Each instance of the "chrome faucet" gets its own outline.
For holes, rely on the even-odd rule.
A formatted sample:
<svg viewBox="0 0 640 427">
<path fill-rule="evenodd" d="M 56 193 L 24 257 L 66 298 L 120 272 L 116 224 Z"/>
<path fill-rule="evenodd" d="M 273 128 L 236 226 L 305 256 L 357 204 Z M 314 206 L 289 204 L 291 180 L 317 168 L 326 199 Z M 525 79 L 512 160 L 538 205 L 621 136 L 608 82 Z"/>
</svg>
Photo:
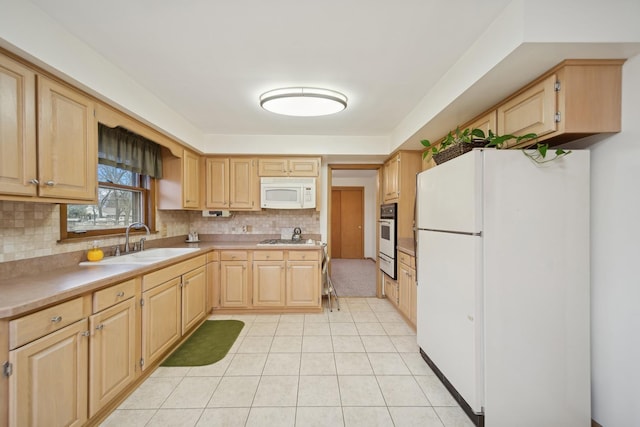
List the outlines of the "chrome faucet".
<svg viewBox="0 0 640 427">
<path fill-rule="evenodd" d="M 147 225 L 143 223 L 139 222 L 134 222 L 127 226 L 125 234 L 125 253 L 126 253 L 130 252 L 129 237 L 129 233 L 131 228 L 139 229 L 141 228 L 145 228 L 147 233 L 147 236 L 150 235 L 150 231 Z"/>
</svg>

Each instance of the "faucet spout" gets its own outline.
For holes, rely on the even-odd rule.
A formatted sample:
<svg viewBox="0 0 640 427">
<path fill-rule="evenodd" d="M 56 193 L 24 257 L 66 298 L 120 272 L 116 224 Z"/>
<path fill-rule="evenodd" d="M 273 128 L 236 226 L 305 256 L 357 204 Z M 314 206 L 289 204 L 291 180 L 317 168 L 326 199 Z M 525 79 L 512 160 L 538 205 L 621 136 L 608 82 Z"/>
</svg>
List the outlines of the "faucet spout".
<svg viewBox="0 0 640 427">
<path fill-rule="evenodd" d="M 135 222 L 128 225 L 125 232 L 125 253 L 126 253 L 130 252 L 129 237 L 129 233 L 132 228 L 136 229 L 140 229 L 142 228 L 146 229 L 146 234 L 150 236 L 150 231 L 147 225 L 141 222 Z"/>
</svg>

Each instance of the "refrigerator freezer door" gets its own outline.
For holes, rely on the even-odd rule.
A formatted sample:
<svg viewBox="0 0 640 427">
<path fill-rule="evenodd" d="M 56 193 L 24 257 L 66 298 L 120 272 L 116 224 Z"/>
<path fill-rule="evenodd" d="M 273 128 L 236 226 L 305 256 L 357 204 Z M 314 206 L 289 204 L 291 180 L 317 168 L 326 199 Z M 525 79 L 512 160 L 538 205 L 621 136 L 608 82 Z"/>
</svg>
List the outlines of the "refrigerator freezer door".
<svg viewBox="0 0 640 427">
<path fill-rule="evenodd" d="M 417 333 L 418 345 L 436 365 L 477 414 L 481 412 L 484 401 L 482 286 L 481 279 L 481 252 L 482 238 L 478 236 L 418 230 L 418 257 L 419 263 L 418 290 Z"/>
<path fill-rule="evenodd" d="M 482 151 L 474 150 L 429 170 L 419 173 L 417 179 L 417 228 L 421 229 L 442 230 L 469 233 L 479 233 L 482 228 L 482 212 L 481 208 L 482 192 Z"/>
</svg>

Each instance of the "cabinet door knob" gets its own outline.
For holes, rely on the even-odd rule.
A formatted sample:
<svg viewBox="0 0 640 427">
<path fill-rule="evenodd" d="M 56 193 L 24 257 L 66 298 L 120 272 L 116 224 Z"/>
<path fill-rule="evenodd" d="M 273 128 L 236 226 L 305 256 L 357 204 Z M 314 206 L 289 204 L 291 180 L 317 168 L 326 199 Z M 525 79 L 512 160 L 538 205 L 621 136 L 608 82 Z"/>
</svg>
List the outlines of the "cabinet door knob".
<svg viewBox="0 0 640 427">
<path fill-rule="evenodd" d="M 39 180 L 38 180 L 34 178 L 35 179 L 31 179 L 29 182 L 30 184 L 37 185 L 39 184 Z"/>
<path fill-rule="evenodd" d="M 104 324 L 100 324 L 96 326 L 96 330 L 102 330 L 104 328 Z"/>
<path fill-rule="evenodd" d="M 62 316 L 54 316 L 56 317 L 52 317 L 51 320 L 52 323 L 57 323 L 61 322 L 62 318 Z"/>
<path fill-rule="evenodd" d="M 121 291 L 117 293 L 117 297 L 122 297 L 126 294 L 122 291 Z"/>
<path fill-rule="evenodd" d="M 49 180 L 48 182 L 47 180 L 45 184 L 48 186 L 55 186 L 56 184 L 53 180 Z"/>
</svg>

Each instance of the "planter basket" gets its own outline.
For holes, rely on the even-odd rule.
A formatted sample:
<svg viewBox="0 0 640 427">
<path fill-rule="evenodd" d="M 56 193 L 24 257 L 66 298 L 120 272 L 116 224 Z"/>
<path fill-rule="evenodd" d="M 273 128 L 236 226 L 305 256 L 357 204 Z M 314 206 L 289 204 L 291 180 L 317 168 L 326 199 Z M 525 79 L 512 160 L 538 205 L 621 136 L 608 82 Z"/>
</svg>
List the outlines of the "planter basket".
<svg viewBox="0 0 640 427">
<path fill-rule="evenodd" d="M 475 148 L 481 148 L 485 146 L 486 142 L 487 141 L 482 140 L 469 143 L 465 142 L 458 143 L 453 145 L 449 147 L 444 150 L 434 154 L 432 156 L 436 164 L 441 164 L 465 153 L 470 151 Z"/>
</svg>

